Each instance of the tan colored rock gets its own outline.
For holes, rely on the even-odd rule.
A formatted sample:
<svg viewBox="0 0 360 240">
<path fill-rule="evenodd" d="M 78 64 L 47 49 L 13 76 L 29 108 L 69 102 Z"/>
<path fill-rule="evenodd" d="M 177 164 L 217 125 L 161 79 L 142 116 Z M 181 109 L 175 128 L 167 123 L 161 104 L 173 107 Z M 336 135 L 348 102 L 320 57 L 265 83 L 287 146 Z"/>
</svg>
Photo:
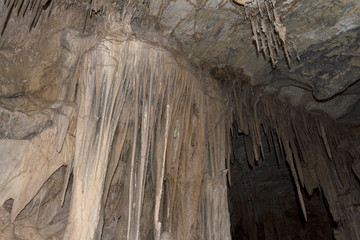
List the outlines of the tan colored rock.
<svg viewBox="0 0 360 240">
<path fill-rule="evenodd" d="M 12 223 L 20 212 L 35 195 L 43 184 L 51 175 L 54 172 L 63 165 L 67 164 L 73 156 L 73 141 L 70 137 L 65 140 L 64 149 L 60 154 L 56 150 L 56 127 L 50 127 L 40 134 L 29 140 L 14 140 L 0 139 L 0 162 L 1 166 L 0 193 L 0 205 L 10 198 L 14 199 L 11 215 L 11 221 Z"/>
</svg>

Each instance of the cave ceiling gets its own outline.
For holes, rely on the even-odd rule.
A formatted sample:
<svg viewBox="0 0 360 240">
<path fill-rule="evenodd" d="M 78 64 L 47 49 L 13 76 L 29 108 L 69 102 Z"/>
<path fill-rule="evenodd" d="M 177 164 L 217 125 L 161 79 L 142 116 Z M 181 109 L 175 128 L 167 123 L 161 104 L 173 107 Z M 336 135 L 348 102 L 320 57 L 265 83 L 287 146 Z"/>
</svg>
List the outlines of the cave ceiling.
<svg viewBox="0 0 360 240">
<path fill-rule="evenodd" d="M 250 22 L 245 15 L 244 7 L 235 2 L 211 0 L 205 1 L 178 0 L 174 1 L 150 1 L 148 17 L 138 16 L 133 19 L 133 28 L 135 33 L 144 36 L 144 29 L 158 29 L 162 34 L 171 36 L 178 44 L 178 48 L 193 62 L 206 68 L 210 68 L 220 65 L 229 65 L 235 68 L 243 68 L 247 74 L 251 76 L 253 85 L 263 84 L 267 92 L 278 91 L 280 96 L 290 96 L 290 101 L 295 105 L 304 105 L 307 110 L 313 111 L 321 110 L 326 112 L 335 119 L 350 111 L 359 98 L 358 81 L 360 77 L 360 2 L 355 0 L 331 1 L 292 0 L 282 1 L 276 1 L 277 10 L 286 29 L 286 34 L 292 38 L 296 46 L 300 61 L 294 58 L 287 64 L 284 54 L 280 54 L 275 69 L 270 63 L 270 59 L 261 53 L 257 53 Z M 345 94 L 352 89 L 352 94 Z"/>
<path fill-rule="evenodd" d="M 273 3 L 287 36 L 297 51 L 298 59 L 293 56 L 288 62 L 283 51 L 278 52 L 275 66 L 271 64 L 271 59 L 261 51 L 257 52 L 248 12 L 241 1 L 209 0 L 177 0 L 171 1 L 160 0 L 156 1 L 129 1 L 129 3 L 120 1 L 65 1 L 67 17 L 64 17 L 64 10 L 60 13 L 51 9 L 52 1 L 44 1 L 42 9 L 46 15 L 53 11 L 53 18 L 40 18 L 39 26 L 47 23 L 55 30 L 46 32 L 35 28 L 33 13 L 21 20 L 13 11 L 3 29 L 2 56 L 8 54 L 6 46 L 15 45 L 13 36 L 10 43 L 4 43 L 8 37 L 18 33 L 13 31 L 14 22 L 21 22 L 34 32 L 43 44 L 48 49 L 53 49 L 54 54 L 44 54 L 43 61 L 60 53 L 58 49 L 52 47 L 55 43 L 39 37 L 39 33 L 47 35 L 59 44 L 59 30 L 66 28 L 82 29 L 84 33 L 95 32 L 100 35 L 107 31 L 104 22 L 118 18 L 109 5 L 118 6 L 119 12 L 127 7 L 126 3 L 135 6 L 127 20 L 132 35 L 136 38 L 145 40 L 179 52 L 195 65 L 209 72 L 215 67 L 228 65 L 235 69 L 243 69 L 251 78 L 252 85 L 262 85 L 265 92 L 277 92 L 280 98 L 286 99 L 294 105 L 301 105 L 310 111 L 324 111 L 333 118 L 344 120 L 346 115 L 349 122 L 358 121 L 358 115 L 348 113 L 357 108 L 359 97 L 360 55 L 360 2 L 356 0 L 328 1 L 295 0 L 279 1 L 254 1 L 261 4 Z M 26 42 L 22 49 L 29 58 L 40 58 L 42 52 L 34 53 L 37 48 L 28 41 L 29 37 L 23 34 L 16 40 Z M 3 22 L 9 12 L 2 10 Z M 45 82 L 40 79 L 36 85 L 43 87 Z M 17 79 L 24 79 L 20 73 L 16 73 Z M 8 8 L 9 0 L 5 5 L 1 4 L 1 8 Z M 33 70 L 38 66 L 25 66 Z M 264 16 L 257 20 L 266 19 L 264 12 Z M 9 86 L 4 92 L 11 90 Z"/>
</svg>

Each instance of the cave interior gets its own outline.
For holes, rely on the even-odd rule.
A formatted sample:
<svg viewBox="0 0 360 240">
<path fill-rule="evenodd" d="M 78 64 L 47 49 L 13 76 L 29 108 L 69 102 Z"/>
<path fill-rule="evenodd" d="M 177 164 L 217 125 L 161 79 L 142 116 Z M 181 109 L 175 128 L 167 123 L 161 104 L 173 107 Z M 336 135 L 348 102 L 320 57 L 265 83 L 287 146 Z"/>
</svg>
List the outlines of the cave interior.
<svg viewBox="0 0 360 240">
<path fill-rule="evenodd" d="M 327 1 L 291 0 L 3 0 L 0 6 L 0 239 L 21 240 L 64 239 L 68 240 L 113 239 L 195 240 L 260 239 L 319 239 L 360 240 L 360 2 L 356 0 Z"/>
</svg>

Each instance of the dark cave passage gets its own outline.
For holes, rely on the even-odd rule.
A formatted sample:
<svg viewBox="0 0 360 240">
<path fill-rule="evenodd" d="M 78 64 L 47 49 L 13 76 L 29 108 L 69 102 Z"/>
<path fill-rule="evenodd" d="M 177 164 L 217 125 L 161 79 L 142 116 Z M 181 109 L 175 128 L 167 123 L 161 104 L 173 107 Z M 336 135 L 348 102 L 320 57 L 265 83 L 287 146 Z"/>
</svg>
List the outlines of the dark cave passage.
<svg viewBox="0 0 360 240">
<path fill-rule="evenodd" d="M 244 240 L 247 239 L 333 239 L 333 231 L 336 224 L 332 220 L 321 193 L 318 189 L 310 196 L 303 192 L 307 215 L 307 221 L 305 222 L 297 196 L 295 185 L 290 173 L 289 167 L 284 158 L 284 153 L 277 160 L 272 139 L 267 139 L 262 130 L 262 137 L 265 159 L 260 159 L 253 168 L 248 164 L 244 139 L 246 136 L 243 134 L 235 134 L 232 139 L 233 143 L 233 153 L 231 159 L 231 186 L 229 189 L 228 196 L 232 239 Z"/>
</svg>

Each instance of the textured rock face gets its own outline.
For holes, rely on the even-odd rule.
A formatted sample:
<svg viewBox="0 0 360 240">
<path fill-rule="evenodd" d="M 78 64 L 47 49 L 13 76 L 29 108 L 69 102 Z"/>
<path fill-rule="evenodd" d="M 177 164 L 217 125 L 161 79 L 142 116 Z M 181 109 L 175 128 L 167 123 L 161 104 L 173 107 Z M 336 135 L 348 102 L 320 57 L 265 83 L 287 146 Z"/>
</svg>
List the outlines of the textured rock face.
<svg viewBox="0 0 360 240">
<path fill-rule="evenodd" d="M 74 1 L 7 0 L 0 4 L 0 171 L 0 239 L 188 239 L 230 239 L 231 232 L 241 239 L 273 238 L 328 239 L 333 235 L 337 239 L 359 239 L 360 218 L 358 181 L 360 174 L 359 124 L 360 120 L 360 2 L 356 0 L 330 1 L 291 0 L 277 1 L 272 8 L 274 13 L 265 15 L 265 6 L 276 1 L 175 0 L 141 1 L 80 0 Z M 255 42 L 267 37 L 262 20 L 268 16 L 275 18 L 275 9 L 280 18 L 274 28 L 286 30 L 287 37 L 297 45 L 300 62 L 292 59 L 289 67 L 281 49 L 285 35 L 273 45 L 280 48 L 278 61 L 274 69 L 264 47 L 257 54 Z M 251 24 L 256 20 L 259 25 L 254 39 Z M 243 137 L 239 144 L 236 131 Z M 261 5 L 264 17 L 255 3 Z M 254 190 L 248 185 L 254 181 Z"/>
<path fill-rule="evenodd" d="M 256 55 L 255 45 L 253 41 L 250 22 L 246 21 L 243 7 L 229 1 L 192 1 L 178 0 L 169 2 L 165 1 L 150 3 L 150 21 L 145 17 L 141 17 L 134 22 L 135 28 L 149 27 L 156 23 L 165 35 L 169 35 L 176 39 L 180 48 L 189 59 L 200 65 L 207 64 L 211 68 L 217 65 L 229 65 L 235 68 L 243 68 L 252 78 L 253 84 L 276 85 L 276 89 L 291 85 L 297 87 L 299 92 L 304 89 L 314 96 L 314 99 L 305 99 L 300 103 L 306 105 L 320 100 L 325 102 L 349 88 L 359 79 L 360 49 L 359 43 L 360 19 L 360 2 L 355 0 L 333 1 L 313 1 L 309 0 L 295 1 L 276 1 L 277 8 L 282 18 L 287 34 L 295 39 L 301 61 L 292 60 L 290 70 L 283 56 L 281 57 L 276 69 L 272 69 L 269 60 L 265 60 L 262 54 Z M 337 110 L 331 111 L 324 105 L 320 104 L 319 108 L 333 114 Z M 337 101 L 346 104 L 348 108 L 354 103 L 343 99 Z M 296 94 L 288 94 L 292 98 Z M 358 90 L 354 94 L 359 95 Z"/>
<path fill-rule="evenodd" d="M 54 29 L 48 33 L 57 40 L 58 54 L 47 56 L 56 64 L 51 68 L 67 74 L 59 76 L 61 84 L 48 80 L 48 90 L 36 81 L 31 83 L 36 89 L 8 95 L 7 87 L 1 94 L 3 102 L 1 109 L 3 122 L 1 129 L 2 136 L 1 145 L 1 165 L 4 170 L 1 178 L 0 199 L 1 206 L 5 201 L 3 215 L 4 219 L 0 236 L 25 239 L 40 239 L 54 235 L 66 239 L 108 239 L 114 236 L 121 239 L 195 239 L 199 236 L 204 239 L 219 238 L 230 239 L 230 227 L 226 195 L 226 174 L 217 174 L 225 169 L 224 159 L 231 151 L 225 140 L 229 139 L 231 119 L 231 108 L 227 106 L 229 101 L 222 97 L 219 83 L 198 73 L 183 57 L 179 57 L 164 49 L 135 39 L 128 35 L 125 28 L 119 25 L 120 33 L 112 29 L 100 35 L 85 35 L 73 29 Z M 52 194 L 52 184 L 46 185 L 39 189 L 54 172 L 63 165 L 67 165 L 66 173 L 58 175 L 55 180 L 64 186 L 62 194 L 56 191 L 50 205 L 65 204 L 65 211 L 57 208 L 48 211 L 54 217 L 40 216 L 40 221 L 48 220 L 54 232 L 43 233 L 44 227 L 30 209 L 24 217 L 29 221 L 33 220 L 33 231 L 24 228 L 24 234 L 13 230 L 23 216 L 19 213 L 33 199 L 39 199 L 39 208 L 47 207 L 44 195 Z M 49 67 L 35 60 L 36 72 L 23 72 L 32 80 Z M 35 41 L 27 46 L 36 48 L 35 55 L 46 55 L 46 49 L 40 49 Z M 66 204 L 66 191 L 70 181 L 71 189 L 70 204 Z M 12 42 L 10 37 L 4 40 L 4 45 L 10 50 Z M 14 81 L 15 89 L 19 88 L 21 83 Z M 207 224 L 218 220 L 222 223 L 214 225 Z M 46 30 L 46 25 L 41 25 L 40 30 Z M 22 38 L 21 32 L 14 37 Z M 9 78 L 6 71 L 3 78 Z M 61 4 L 56 11 L 61 12 Z M 67 220 L 65 229 L 63 219 Z M 18 54 L 23 57 L 25 51 Z M 58 215 L 64 216 L 60 221 Z M 10 208 L 11 217 L 7 212 Z"/>
</svg>

